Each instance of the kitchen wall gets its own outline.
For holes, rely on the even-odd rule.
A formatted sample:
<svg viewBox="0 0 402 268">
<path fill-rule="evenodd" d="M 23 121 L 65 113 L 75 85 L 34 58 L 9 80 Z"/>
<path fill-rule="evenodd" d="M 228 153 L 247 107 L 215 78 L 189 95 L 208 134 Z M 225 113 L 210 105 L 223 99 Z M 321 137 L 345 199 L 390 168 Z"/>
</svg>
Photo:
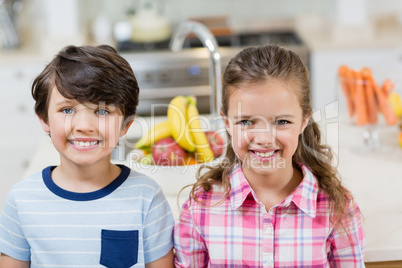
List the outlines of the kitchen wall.
<svg viewBox="0 0 402 268">
<path fill-rule="evenodd" d="M 268 24 L 280 20 L 291 20 L 296 17 L 307 16 L 318 17 L 329 25 L 335 25 L 342 22 L 346 18 L 340 18 L 339 14 L 353 17 L 348 19 L 353 22 L 353 18 L 357 15 L 356 11 L 347 11 L 351 6 L 365 6 L 360 17 L 373 24 L 378 21 L 382 23 L 398 23 L 402 26 L 402 1 L 397 0 L 261 0 L 148 0 L 156 3 L 162 14 L 166 16 L 174 27 L 180 22 L 191 17 L 222 15 L 227 16 L 229 25 L 240 25 L 244 27 L 255 25 Z M 116 21 L 126 20 L 129 12 L 134 13 L 138 8 L 141 0 L 60 0 L 56 1 L 48 0 L 23 0 L 24 8 L 19 17 L 19 22 L 24 41 L 32 46 L 43 46 L 43 43 L 48 43 L 49 47 L 44 47 L 41 51 L 46 51 L 53 47 L 59 47 L 66 39 L 72 43 L 81 43 L 90 41 L 92 37 L 92 25 L 98 15 L 103 15 L 112 26 Z M 58 35 L 59 43 L 55 41 L 54 35 Z M 68 33 L 75 33 L 74 37 Z M 340 12 L 339 8 L 345 9 Z M 63 40 L 62 36 L 67 36 Z"/>
<path fill-rule="evenodd" d="M 287 18 L 291 19 L 302 14 L 318 14 L 333 22 L 335 18 L 335 10 L 338 0 L 205 0 L 201 1 L 197 0 L 154 0 L 163 12 L 174 24 L 193 16 L 226 15 L 233 20 L 248 21 L 252 19 L 280 19 Z M 121 20 L 127 10 L 131 9 L 135 10 L 138 7 L 140 0 L 117 0 L 113 1 L 103 0 L 81 0 L 80 4 L 85 6 L 84 10 L 90 17 L 96 15 L 96 11 L 106 10 L 112 21 Z M 402 1 L 398 0 L 348 0 L 349 3 L 358 2 L 363 2 L 367 7 L 368 16 L 371 18 L 391 14 L 402 17 Z"/>
<path fill-rule="evenodd" d="M 336 14 L 337 4 L 343 0 L 205 0 L 201 1 L 197 0 L 154 0 L 158 5 L 163 14 L 167 16 L 174 25 L 190 17 L 221 15 L 225 15 L 232 21 L 240 21 L 282 19 L 292 19 L 296 16 L 310 14 L 319 15 L 326 19 L 330 23 L 336 23 Z M 86 14 L 88 19 L 93 19 L 97 12 L 101 11 L 106 13 L 112 21 L 122 20 L 129 9 L 134 10 L 138 7 L 141 0 L 117 0 L 113 1 L 103 0 L 81 0 L 80 4 L 84 8 L 80 10 Z M 367 17 L 374 20 L 383 16 L 396 15 L 402 24 L 402 1 L 398 0 L 346 0 L 351 8 L 354 3 L 359 5 L 364 4 L 366 8 Z"/>
<path fill-rule="evenodd" d="M 174 24 L 193 16 L 203 16 L 224 15 L 228 16 L 231 20 L 247 21 L 251 19 L 264 19 L 291 18 L 301 13 L 315 13 L 322 14 L 327 17 L 332 15 L 334 1 L 330 0 L 285 0 L 287 1 L 279 0 L 205 0 L 201 1 L 197 0 L 155 0 L 159 7 L 170 20 Z M 86 6 L 92 10 L 97 9 L 107 10 L 112 20 L 120 20 L 128 9 L 136 9 L 139 4 L 140 0 L 119 0 L 115 1 L 101 0 L 86 0 Z"/>
</svg>

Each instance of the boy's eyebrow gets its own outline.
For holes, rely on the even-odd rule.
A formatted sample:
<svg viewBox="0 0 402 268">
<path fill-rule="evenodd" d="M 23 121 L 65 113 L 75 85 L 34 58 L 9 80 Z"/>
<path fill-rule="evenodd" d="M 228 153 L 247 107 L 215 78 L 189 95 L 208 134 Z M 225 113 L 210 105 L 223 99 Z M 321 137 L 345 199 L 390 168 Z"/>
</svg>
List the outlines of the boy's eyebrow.
<svg viewBox="0 0 402 268">
<path fill-rule="evenodd" d="M 238 120 L 238 119 L 242 119 L 247 118 L 254 117 L 256 116 L 244 115 L 237 115 L 233 117 L 233 119 Z"/>
<path fill-rule="evenodd" d="M 67 103 L 73 103 L 73 100 L 65 98 L 61 100 L 56 103 L 56 105 L 59 105 Z"/>
</svg>

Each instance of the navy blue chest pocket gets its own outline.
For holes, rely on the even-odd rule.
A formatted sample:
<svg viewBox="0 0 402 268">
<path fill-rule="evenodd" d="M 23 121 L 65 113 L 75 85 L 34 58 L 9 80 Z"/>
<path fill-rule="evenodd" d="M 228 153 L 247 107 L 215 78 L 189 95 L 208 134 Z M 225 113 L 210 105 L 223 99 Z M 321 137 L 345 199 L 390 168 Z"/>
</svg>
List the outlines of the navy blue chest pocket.
<svg viewBox="0 0 402 268">
<path fill-rule="evenodd" d="M 138 230 L 120 231 L 122 230 L 102 230 L 101 237 L 101 249 L 100 264 L 101 264 L 109 268 L 127 268 L 132 266 L 136 264 L 138 260 L 138 252 L 139 234 Z"/>
</svg>

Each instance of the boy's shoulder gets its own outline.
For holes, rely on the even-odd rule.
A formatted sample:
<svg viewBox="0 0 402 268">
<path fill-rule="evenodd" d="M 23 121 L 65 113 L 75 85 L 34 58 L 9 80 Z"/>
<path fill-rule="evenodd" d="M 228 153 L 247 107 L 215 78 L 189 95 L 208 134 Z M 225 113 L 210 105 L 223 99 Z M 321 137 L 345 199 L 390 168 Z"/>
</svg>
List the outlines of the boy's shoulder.
<svg viewBox="0 0 402 268">
<path fill-rule="evenodd" d="M 140 187 L 146 188 L 156 192 L 160 190 L 160 186 L 157 184 L 155 180 L 150 177 L 135 170 L 124 167 L 129 169 L 129 174 L 125 182 L 126 186 L 134 186 L 138 189 Z M 42 187 L 46 187 L 46 186 L 43 180 L 43 171 L 51 167 L 47 167 L 42 170 L 34 173 L 24 178 L 16 183 L 12 186 L 11 190 L 31 189 L 33 188 L 37 189 Z"/>
<path fill-rule="evenodd" d="M 21 179 L 21 180 L 17 182 L 12 186 L 11 190 L 15 190 L 20 189 L 37 187 L 44 186 L 42 174 L 42 171 L 38 171 L 38 172 L 33 173 L 30 175 Z"/>
<path fill-rule="evenodd" d="M 125 184 L 127 185 L 147 188 L 152 189 L 155 191 L 159 191 L 161 188 L 159 184 L 152 178 L 147 175 L 144 174 L 130 168 L 130 172 L 126 180 Z"/>
</svg>

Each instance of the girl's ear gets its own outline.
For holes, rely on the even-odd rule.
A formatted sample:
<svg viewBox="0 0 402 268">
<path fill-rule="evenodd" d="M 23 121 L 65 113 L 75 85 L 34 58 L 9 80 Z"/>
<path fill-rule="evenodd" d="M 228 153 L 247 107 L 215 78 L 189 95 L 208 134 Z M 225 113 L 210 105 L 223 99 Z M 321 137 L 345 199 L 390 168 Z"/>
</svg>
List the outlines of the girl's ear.
<svg viewBox="0 0 402 268">
<path fill-rule="evenodd" d="M 311 116 L 311 114 L 309 115 L 303 119 L 303 122 L 300 134 L 302 134 L 307 126 Z"/>
<path fill-rule="evenodd" d="M 223 119 L 225 128 L 228 133 L 231 133 L 230 130 L 229 120 L 227 116 L 222 113 L 222 111 L 220 111 L 220 115 L 222 118 Z"/>
<path fill-rule="evenodd" d="M 43 120 L 43 119 L 38 116 L 37 116 L 42 127 L 45 132 L 49 134 L 50 132 L 50 127 L 48 123 Z"/>
<path fill-rule="evenodd" d="M 123 125 L 120 131 L 120 136 L 124 136 L 125 135 L 132 124 L 135 118 L 134 116 L 128 123 L 124 122 L 123 121 Z"/>
</svg>

